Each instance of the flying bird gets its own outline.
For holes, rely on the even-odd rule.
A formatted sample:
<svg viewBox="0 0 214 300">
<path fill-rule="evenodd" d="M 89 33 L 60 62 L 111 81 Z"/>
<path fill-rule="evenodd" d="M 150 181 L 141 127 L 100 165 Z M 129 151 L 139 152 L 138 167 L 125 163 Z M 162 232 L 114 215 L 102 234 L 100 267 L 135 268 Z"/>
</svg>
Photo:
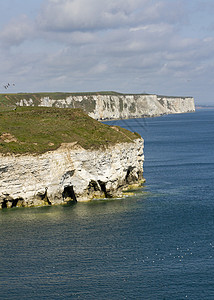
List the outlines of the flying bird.
<svg viewBox="0 0 214 300">
<path fill-rule="evenodd" d="M 10 87 L 12 86 L 10 85 L 15 86 L 15 83 L 10 84 L 12 83 L 6 83 L 8 84 L 2 86 L 6 89 L 8 89 Z"/>
</svg>

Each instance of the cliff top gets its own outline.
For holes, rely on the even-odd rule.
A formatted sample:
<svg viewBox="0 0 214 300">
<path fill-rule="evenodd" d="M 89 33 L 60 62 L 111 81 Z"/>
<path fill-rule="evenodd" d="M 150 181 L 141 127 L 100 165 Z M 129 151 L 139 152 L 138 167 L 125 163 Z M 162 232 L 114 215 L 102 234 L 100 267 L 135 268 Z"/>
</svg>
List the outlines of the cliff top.
<svg viewBox="0 0 214 300">
<path fill-rule="evenodd" d="M 101 123 L 91 118 L 80 109 L 36 107 L 17 107 L 16 110 L 11 111 L 11 109 L 0 109 L 0 153 L 12 153 L 16 154 L 33 153 L 37 154 L 56 149 L 63 143 L 72 143 L 77 142 L 77 144 L 86 149 L 91 148 L 96 148 L 122 142 L 130 142 L 141 136 L 124 129 L 117 126 L 112 127 Z"/>
</svg>

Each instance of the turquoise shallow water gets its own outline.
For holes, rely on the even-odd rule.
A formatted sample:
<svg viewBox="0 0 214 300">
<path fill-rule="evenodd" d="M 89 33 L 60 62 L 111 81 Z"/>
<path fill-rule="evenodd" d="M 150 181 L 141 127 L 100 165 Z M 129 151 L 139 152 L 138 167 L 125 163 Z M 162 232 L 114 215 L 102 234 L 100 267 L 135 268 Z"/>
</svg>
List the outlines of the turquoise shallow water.
<svg viewBox="0 0 214 300">
<path fill-rule="evenodd" d="M 145 138 L 145 176 L 147 181 L 144 188 L 133 196 L 123 199 L 82 203 L 69 207 L 50 207 L 30 209 L 10 209 L 0 211 L 0 299 L 197 299 L 214 299 L 214 153 L 214 110 L 198 111 L 194 114 L 172 115 L 149 119 L 141 119 L 109 122 L 138 132 Z"/>
</svg>

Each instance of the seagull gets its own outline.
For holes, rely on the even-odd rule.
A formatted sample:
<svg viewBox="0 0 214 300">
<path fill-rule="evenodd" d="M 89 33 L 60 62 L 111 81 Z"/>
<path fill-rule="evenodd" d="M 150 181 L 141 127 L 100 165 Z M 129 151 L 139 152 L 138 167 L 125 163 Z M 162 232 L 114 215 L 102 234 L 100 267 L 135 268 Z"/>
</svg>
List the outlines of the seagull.
<svg viewBox="0 0 214 300">
<path fill-rule="evenodd" d="M 9 83 L 5 85 L 2 86 L 6 89 L 8 89 L 10 87 L 12 86 L 10 85 L 15 86 L 15 83 L 11 83 L 13 84 Z"/>
</svg>

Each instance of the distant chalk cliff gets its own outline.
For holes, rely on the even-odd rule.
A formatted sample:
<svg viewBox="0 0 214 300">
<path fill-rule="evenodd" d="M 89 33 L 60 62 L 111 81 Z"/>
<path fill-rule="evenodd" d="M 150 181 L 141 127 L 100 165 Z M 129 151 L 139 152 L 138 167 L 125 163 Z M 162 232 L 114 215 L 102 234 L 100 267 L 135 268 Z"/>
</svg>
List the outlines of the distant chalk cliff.
<svg viewBox="0 0 214 300">
<path fill-rule="evenodd" d="M 24 94 L 22 99 L 16 102 L 16 105 L 23 106 L 40 106 L 66 108 L 81 108 L 90 116 L 95 119 L 100 120 L 123 119 L 133 118 L 150 117 L 161 116 L 159 115 L 193 112 L 195 111 L 194 97 L 175 97 L 141 94 L 128 95 L 124 94 L 104 94 L 94 93 L 96 94 L 67 95 L 60 99 L 56 99 L 50 92 L 50 95 L 37 98 L 36 100 L 32 97 L 25 97 Z"/>
</svg>

